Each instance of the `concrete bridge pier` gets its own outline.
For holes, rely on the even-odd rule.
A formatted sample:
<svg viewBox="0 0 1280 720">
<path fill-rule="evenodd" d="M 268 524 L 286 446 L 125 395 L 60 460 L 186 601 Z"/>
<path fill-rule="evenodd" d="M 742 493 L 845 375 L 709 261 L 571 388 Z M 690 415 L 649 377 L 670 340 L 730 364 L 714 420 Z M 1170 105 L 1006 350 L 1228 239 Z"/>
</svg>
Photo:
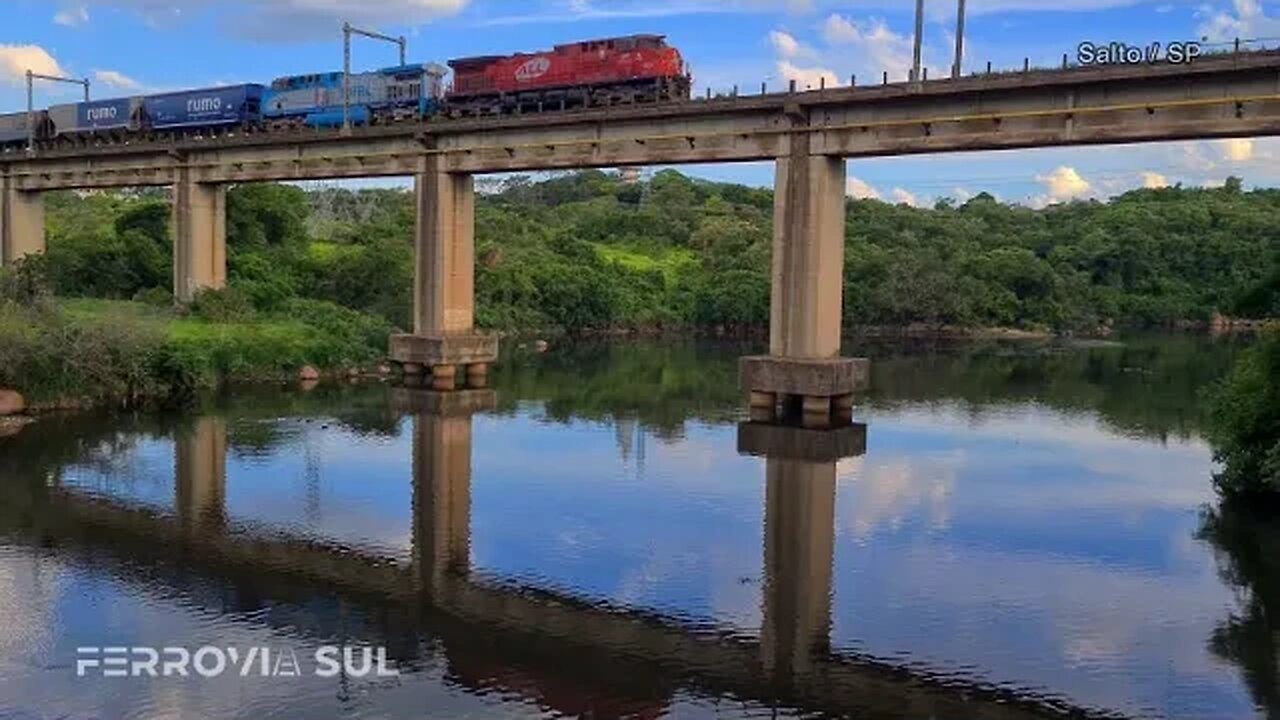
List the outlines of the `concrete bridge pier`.
<svg viewBox="0 0 1280 720">
<path fill-rule="evenodd" d="M 226 504 L 226 479 L 227 427 L 225 418 L 210 416 L 197 418 L 194 427 L 180 431 L 175 442 L 175 509 L 179 522 L 184 529 L 192 531 L 224 530 L 227 521 Z"/>
<path fill-rule="evenodd" d="M 472 438 L 472 415 L 496 407 L 496 394 L 491 390 L 474 390 L 442 391 L 408 388 L 394 388 L 392 398 L 393 408 L 414 414 L 413 441 L 413 526 L 411 564 L 416 587 L 429 594 L 443 590 L 450 578 L 467 576 L 470 566 L 470 537 Z"/>
<path fill-rule="evenodd" d="M 869 363 L 863 359 L 840 358 L 842 308 L 846 169 L 844 158 L 811 154 L 810 134 L 803 132 L 790 136 L 790 154 L 777 160 L 772 261 L 769 356 L 743 358 L 740 363 L 740 386 L 748 393 L 753 417 L 767 421 L 781 408 L 785 414 L 801 415 L 806 425 L 823 426 L 851 415 L 853 392 L 867 378 Z"/>
<path fill-rule="evenodd" d="M 474 230 L 474 180 L 471 174 L 448 172 L 439 156 L 427 156 L 415 176 L 416 211 L 415 252 L 414 334 L 394 335 L 390 341 L 390 358 L 401 364 L 406 374 L 417 375 L 430 370 L 433 387 L 442 390 L 455 388 L 460 368 L 465 368 L 467 384 L 472 387 L 484 387 L 489 366 L 497 357 L 497 336 L 477 332 L 474 326 L 474 283 L 475 263 Z"/>
<path fill-rule="evenodd" d="M 42 193 L 17 189 L 9 176 L 1 176 L 0 181 L 0 266 L 9 265 L 28 255 L 43 253 L 46 246 L 44 222 L 45 217 Z"/>
<path fill-rule="evenodd" d="M 174 298 L 181 303 L 190 303 L 199 291 L 206 289 L 220 289 L 226 286 L 227 265 L 226 258 L 226 185 L 196 182 L 188 169 L 181 169 L 178 174 L 178 180 L 173 187 L 171 228 L 174 244 Z"/>
</svg>

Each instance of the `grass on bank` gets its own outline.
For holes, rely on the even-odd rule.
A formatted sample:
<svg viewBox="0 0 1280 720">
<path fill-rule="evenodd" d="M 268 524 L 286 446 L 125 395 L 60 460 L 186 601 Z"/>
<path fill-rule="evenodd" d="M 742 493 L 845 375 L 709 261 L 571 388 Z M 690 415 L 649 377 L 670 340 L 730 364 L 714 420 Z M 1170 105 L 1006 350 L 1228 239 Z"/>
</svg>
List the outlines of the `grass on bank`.
<svg viewBox="0 0 1280 720">
<path fill-rule="evenodd" d="M 228 379 L 273 379 L 290 376 L 305 364 L 329 371 L 368 364 L 383 356 L 391 327 L 383 320 L 323 301 L 293 299 L 278 312 L 262 315 L 231 291 L 203 294 L 188 311 L 146 302 L 28 297 L 25 302 L 0 296 L 0 387 L 14 388 L 36 403 L 65 402 L 120 402 L 181 397 Z"/>
</svg>

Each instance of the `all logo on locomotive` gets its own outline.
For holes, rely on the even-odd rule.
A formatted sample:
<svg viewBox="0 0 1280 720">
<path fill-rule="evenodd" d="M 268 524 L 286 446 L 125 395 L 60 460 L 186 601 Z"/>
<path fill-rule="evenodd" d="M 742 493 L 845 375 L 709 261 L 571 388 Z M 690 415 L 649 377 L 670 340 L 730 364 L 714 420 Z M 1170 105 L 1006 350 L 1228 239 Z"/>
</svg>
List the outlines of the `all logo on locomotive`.
<svg viewBox="0 0 1280 720">
<path fill-rule="evenodd" d="M 448 68 L 434 63 L 404 65 L 349 75 L 349 102 L 344 113 L 344 85 L 342 72 L 326 72 L 277 78 L 268 85 L 247 84 L 57 105 L 31 113 L 0 114 L 0 148 L 7 152 L 21 150 L 31 140 L 44 147 L 149 138 L 300 128 L 335 128 L 347 119 L 356 126 L 459 117 L 559 111 L 576 108 L 688 100 L 693 80 L 679 50 L 667 44 L 664 36 L 646 34 L 562 44 L 544 52 L 459 58 L 448 61 Z M 446 88 L 445 79 L 451 69 L 453 78 Z"/>
</svg>

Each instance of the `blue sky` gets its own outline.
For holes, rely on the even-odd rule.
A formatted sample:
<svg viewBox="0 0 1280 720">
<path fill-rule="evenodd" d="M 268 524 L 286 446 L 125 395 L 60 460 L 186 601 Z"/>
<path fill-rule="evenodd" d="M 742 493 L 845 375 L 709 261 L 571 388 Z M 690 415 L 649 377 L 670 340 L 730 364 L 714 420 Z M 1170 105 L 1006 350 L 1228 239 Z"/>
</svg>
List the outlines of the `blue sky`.
<svg viewBox="0 0 1280 720">
<path fill-rule="evenodd" d="M 412 60 L 441 60 L 456 56 L 542 49 L 558 42 L 639 32 L 666 33 L 694 68 L 698 89 L 758 88 L 762 80 L 778 88 L 794 77 L 803 84 L 820 78 L 904 76 L 910 61 L 914 2 L 907 0 L 71 0 L 0 0 L 0 109 L 17 110 L 25 106 L 22 76 L 26 68 L 93 78 L 95 97 L 244 81 L 264 82 L 281 75 L 341 67 L 340 26 L 344 20 L 408 36 Z M 1253 186 L 1280 184 L 1280 142 L 1244 141 L 1164 144 L 1121 148 L 1077 148 L 851 161 L 849 193 L 899 202 L 929 202 L 942 195 L 962 199 L 985 189 L 1006 200 L 1038 205 L 1082 197 L 1106 197 L 1138 186 L 1166 184 L 1213 185 L 1234 174 Z M 1024 56 L 1041 65 L 1057 64 L 1083 40 L 1142 42 L 1201 39 L 1271 38 L 1270 47 L 1280 46 L 1280 0 L 969 0 L 966 68 L 1021 66 Z M 946 73 L 954 32 L 954 0 L 927 0 L 926 61 L 932 75 Z M 766 186 L 773 181 L 769 164 L 691 166 L 688 173 Z M 357 68 L 393 63 L 396 49 L 369 41 L 358 44 L 353 57 Z M 40 88 L 37 103 L 59 102 L 75 95 L 75 88 Z"/>
</svg>

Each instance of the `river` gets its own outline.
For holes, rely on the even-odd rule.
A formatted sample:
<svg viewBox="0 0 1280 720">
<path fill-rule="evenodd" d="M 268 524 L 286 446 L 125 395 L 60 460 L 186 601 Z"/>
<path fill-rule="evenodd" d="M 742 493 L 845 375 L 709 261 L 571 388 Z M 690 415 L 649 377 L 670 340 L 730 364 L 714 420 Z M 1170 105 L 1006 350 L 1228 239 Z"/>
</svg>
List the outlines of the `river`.
<svg viewBox="0 0 1280 720">
<path fill-rule="evenodd" d="M 1212 452 L 1203 438 L 1202 388 L 1224 374 L 1239 344 L 1187 336 L 1151 336 L 1118 342 L 857 344 L 872 360 L 872 386 L 855 404 L 856 429 L 829 458 L 824 443 L 780 438 L 767 458 L 742 445 L 735 358 L 760 349 L 749 345 L 648 342 L 555 343 L 547 353 L 509 347 L 487 390 L 448 395 L 371 381 L 300 388 L 238 388 L 190 410 L 48 416 L 0 445 L 0 719 L 48 718 L 773 717 L 1274 717 L 1279 714 L 1280 534 L 1215 510 Z M 137 665 L 149 647 L 168 660 L 210 648 L 184 668 Z M 321 665 L 315 652 L 351 648 L 350 668 Z"/>
</svg>

